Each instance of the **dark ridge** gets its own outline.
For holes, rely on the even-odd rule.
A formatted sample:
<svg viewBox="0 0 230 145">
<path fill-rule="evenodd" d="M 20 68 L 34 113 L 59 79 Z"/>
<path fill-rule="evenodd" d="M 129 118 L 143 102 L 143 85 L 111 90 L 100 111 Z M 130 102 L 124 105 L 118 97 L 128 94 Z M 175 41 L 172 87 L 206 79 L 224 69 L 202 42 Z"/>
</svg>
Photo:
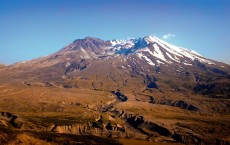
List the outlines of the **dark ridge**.
<svg viewBox="0 0 230 145">
<path fill-rule="evenodd" d="M 160 134 L 161 135 L 165 136 L 169 136 L 171 134 L 169 130 L 163 127 L 151 122 L 146 122 L 140 126 L 148 129 L 152 131 L 154 131 Z"/>
<path fill-rule="evenodd" d="M 217 74 L 222 75 L 226 75 L 227 73 L 219 69 L 215 68 L 211 68 L 211 71 Z"/>
<path fill-rule="evenodd" d="M 162 100 L 156 103 L 158 103 L 164 105 L 166 105 L 176 107 L 181 109 L 185 109 L 191 111 L 197 111 L 200 109 L 195 106 L 191 104 L 185 102 L 181 100 L 176 101 L 168 100 Z"/>
<path fill-rule="evenodd" d="M 64 74 L 67 75 L 67 74 L 76 70 L 80 70 L 80 71 L 86 68 L 87 66 L 87 64 L 83 61 L 84 62 L 77 63 L 73 63 L 65 69 Z"/>
<path fill-rule="evenodd" d="M 177 101 L 172 104 L 172 106 L 179 107 L 177 108 L 185 109 L 191 111 L 195 111 L 200 110 L 198 108 L 191 104 L 189 104 L 181 100 L 179 101 Z"/>
<path fill-rule="evenodd" d="M 44 141 L 47 143 L 51 144 L 66 145 L 90 145 L 94 144 L 101 145 L 122 145 L 118 141 L 110 138 L 100 137 L 92 135 L 85 134 L 81 135 L 69 134 L 61 134 L 50 132 L 45 132 L 31 131 L 23 130 L 25 131 L 13 130 L 0 126 L 0 134 L 3 134 L 4 136 L 4 137 L 0 142 L 1 145 L 6 144 L 17 141 L 16 143 L 22 144 L 22 142 L 17 142 L 20 140 L 17 140 L 17 136 L 21 134 L 28 134 L 33 137 Z"/>
<path fill-rule="evenodd" d="M 148 130 L 156 132 L 160 134 L 161 135 L 165 136 L 169 136 L 171 134 L 169 130 L 154 123 L 150 122 L 145 122 L 144 118 L 142 117 L 144 116 L 135 116 L 131 114 L 127 115 L 126 116 L 126 122 L 136 129 L 143 133 L 143 134 L 151 136 L 149 135 L 152 135 L 142 129 L 144 128 L 148 129 Z"/>
<path fill-rule="evenodd" d="M 13 126 L 15 128 L 20 128 L 20 126 L 16 123 L 15 122 L 15 121 L 18 117 L 17 116 L 12 114 L 8 112 L 1 112 L 1 115 L 6 118 L 9 122 L 9 124 Z"/>
<path fill-rule="evenodd" d="M 158 89 L 158 87 L 155 82 L 158 80 L 154 77 L 152 77 L 148 75 L 147 74 L 145 79 L 144 82 L 147 86 L 147 88 L 154 88 Z"/>
<path fill-rule="evenodd" d="M 123 102 L 127 101 L 128 100 L 127 96 L 126 96 L 118 91 L 119 92 L 112 91 L 111 93 L 117 96 L 117 98 Z"/>
<path fill-rule="evenodd" d="M 138 49 L 139 48 L 143 48 L 147 46 L 148 44 L 144 38 L 139 38 L 135 44 L 134 48 Z"/>
<path fill-rule="evenodd" d="M 135 128 L 138 129 L 138 125 L 139 126 L 143 123 L 144 123 L 143 117 L 141 115 L 140 117 L 132 116 L 133 117 L 128 117 L 127 119 L 127 123 L 128 123 Z"/>
<path fill-rule="evenodd" d="M 206 66 L 204 66 L 206 65 L 202 63 L 198 60 L 194 60 L 196 66 L 199 68 L 203 70 L 207 70 Z"/>
<path fill-rule="evenodd" d="M 200 84 L 196 85 L 193 89 L 194 92 L 199 93 L 205 95 L 207 95 L 212 98 L 229 98 L 230 94 L 230 83 L 213 83 L 209 84 Z"/>
<path fill-rule="evenodd" d="M 222 139 L 216 138 L 211 138 L 213 139 L 207 138 L 202 138 L 195 135 L 191 133 L 184 134 L 184 133 L 182 134 L 175 132 L 174 133 L 172 136 L 172 138 L 179 142 L 187 144 L 202 145 L 200 144 L 204 145 L 202 144 L 207 145 L 229 145 L 230 143 L 230 142 Z"/>
</svg>

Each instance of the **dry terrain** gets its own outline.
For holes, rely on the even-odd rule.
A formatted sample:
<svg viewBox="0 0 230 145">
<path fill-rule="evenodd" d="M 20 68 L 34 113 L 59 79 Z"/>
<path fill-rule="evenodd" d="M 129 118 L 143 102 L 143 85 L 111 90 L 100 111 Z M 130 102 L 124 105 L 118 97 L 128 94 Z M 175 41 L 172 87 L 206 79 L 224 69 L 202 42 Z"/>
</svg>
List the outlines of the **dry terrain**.
<svg viewBox="0 0 230 145">
<path fill-rule="evenodd" d="M 215 144 L 226 145 L 230 144 L 230 66 L 204 57 L 190 50 L 174 46 L 155 37 L 148 36 L 139 38 L 122 41 L 106 41 L 96 38 L 87 37 L 83 39 L 78 39 L 54 54 L 29 61 L 17 63 L 8 66 L 0 65 L 0 144 L 97 144 L 142 144 L 161 144 L 203 144 L 210 145 Z"/>
<path fill-rule="evenodd" d="M 201 142 L 213 144 L 225 143 L 229 142 L 230 118 L 229 113 L 223 113 L 199 111 L 192 111 L 173 106 L 154 103 L 150 103 L 146 101 L 137 101 L 136 98 L 143 98 L 148 96 L 141 94 L 135 95 L 127 94 L 128 100 L 123 101 L 117 96 L 110 92 L 92 90 L 81 88 L 66 88 L 35 86 L 30 86 L 23 84 L 19 85 L 6 85 L 0 86 L 0 112 L 1 110 L 0 123 L 1 131 L 0 139 L 1 143 L 12 144 L 65 144 L 63 143 L 74 144 L 83 142 L 86 144 L 101 144 L 101 140 L 106 144 L 158 144 L 173 144 L 188 143 L 193 144 Z M 211 103 L 216 101 L 211 99 L 206 98 Z M 198 99 L 202 96 L 193 97 Z M 89 141 L 85 142 L 86 137 Z M 200 108 L 199 104 L 195 104 Z"/>
</svg>

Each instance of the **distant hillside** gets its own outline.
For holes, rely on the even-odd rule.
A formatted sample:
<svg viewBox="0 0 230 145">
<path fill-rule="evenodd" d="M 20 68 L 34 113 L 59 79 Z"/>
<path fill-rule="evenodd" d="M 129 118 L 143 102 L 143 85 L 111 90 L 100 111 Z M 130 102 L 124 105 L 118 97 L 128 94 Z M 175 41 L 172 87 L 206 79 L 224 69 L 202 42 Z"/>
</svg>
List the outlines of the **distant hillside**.
<svg viewBox="0 0 230 145">
<path fill-rule="evenodd" d="M 4 64 L 0 64 L 0 68 L 4 68 L 6 66 Z"/>
</svg>

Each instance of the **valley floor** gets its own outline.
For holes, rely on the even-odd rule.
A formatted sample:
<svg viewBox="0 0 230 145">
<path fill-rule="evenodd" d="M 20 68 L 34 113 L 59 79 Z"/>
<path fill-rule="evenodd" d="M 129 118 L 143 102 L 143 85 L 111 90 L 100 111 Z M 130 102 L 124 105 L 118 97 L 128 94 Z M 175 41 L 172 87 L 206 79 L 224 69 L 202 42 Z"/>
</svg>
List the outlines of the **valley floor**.
<svg viewBox="0 0 230 145">
<path fill-rule="evenodd" d="M 230 144 L 230 113 L 209 112 L 205 109 L 192 111 L 187 109 L 182 109 L 174 106 L 158 104 L 150 101 L 137 100 L 135 94 L 121 94 L 113 92 L 75 88 L 61 88 L 20 85 L 1 85 L 0 90 L 0 144 L 91 144 L 141 144 L 139 145 L 158 144 L 162 145 L 167 144 Z M 214 98 L 213 102 L 217 101 Z"/>
</svg>

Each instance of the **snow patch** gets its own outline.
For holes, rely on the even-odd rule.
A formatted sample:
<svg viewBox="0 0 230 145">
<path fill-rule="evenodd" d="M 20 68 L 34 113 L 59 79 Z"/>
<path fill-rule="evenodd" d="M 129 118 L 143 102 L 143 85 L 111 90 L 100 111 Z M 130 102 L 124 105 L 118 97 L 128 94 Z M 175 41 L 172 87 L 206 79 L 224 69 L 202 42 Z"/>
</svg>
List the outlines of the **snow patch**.
<svg viewBox="0 0 230 145">
<path fill-rule="evenodd" d="M 155 66 L 155 62 L 154 64 L 151 59 L 150 60 L 147 56 L 143 55 L 140 51 L 140 53 L 137 53 L 137 55 L 141 60 L 142 58 L 143 57 L 149 65 Z"/>
<path fill-rule="evenodd" d="M 81 56 L 85 59 L 87 59 L 91 58 L 87 51 L 81 48 L 80 50 L 82 51 L 83 55 Z"/>
<path fill-rule="evenodd" d="M 202 55 L 193 50 L 191 50 L 192 53 L 197 55 L 203 57 Z"/>
<path fill-rule="evenodd" d="M 153 46 L 155 49 L 153 56 L 154 56 L 168 63 L 169 63 L 165 58 L 162 52 L 156 43 L 154 43 Z"/>
<path fill-rule="evenodd" d="M 70 66 L 72 64 L 69 62 L 67 62 L 65 66 L 66 67 Z"/>
<path fill-rule="evenodd" d="M 171 53 L 175 54 L 176 55 L 183 56 L 181 57 L 186 57 L 192 60 L 198 59 L 199 60 L 205 63 L 207 63 L 214 64 L 214 63 L 208 60 L 201 55 L 194 51 L 195 50 L 190 50 L 188 49 L 175 46 L 168 43 L 155 37 L 153 38 L 155 39 L 159 42 L 159 46 L 161 43 L 161 46 L 164 46 L 162 47 Z"/>
<path fill-rule="evenodd" d="M 179 63 L 180 63 L 180 62 L 176 56 L 177 59 L 173 58 L 170 54 L 166 52 L 166 54 L 170 59 Z"/>
<path fill-rule="evenodd" d="M 158 64 L 166 64 L 162 62 L 163 61 L 157 60 L 156 60 Z"/>
<path fill-rule="evenodd" d="M 192 64 L 187 63 L 183 62 L 184 65 L 188 65 L 192 66 Z"/>
</svg>

